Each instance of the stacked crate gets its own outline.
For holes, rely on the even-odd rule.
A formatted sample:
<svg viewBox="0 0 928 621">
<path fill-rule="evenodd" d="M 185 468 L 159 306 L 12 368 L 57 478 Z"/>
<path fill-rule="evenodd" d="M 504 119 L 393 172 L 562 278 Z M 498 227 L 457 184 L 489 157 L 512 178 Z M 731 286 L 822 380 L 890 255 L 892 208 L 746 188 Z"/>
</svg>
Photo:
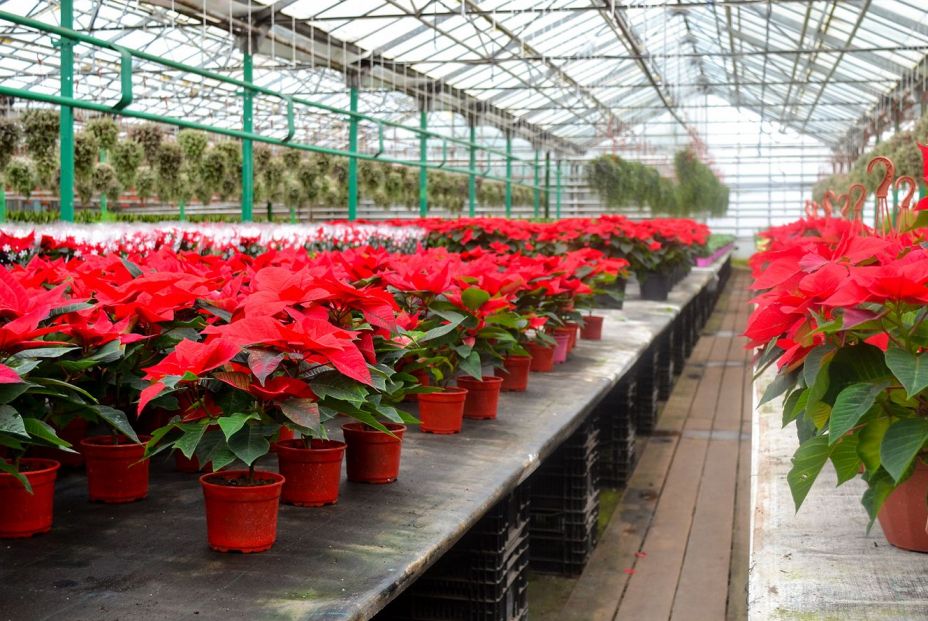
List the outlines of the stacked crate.
<svg viewBox="0 0 928 621">
<path fill-rule="evenodd" d="M 657 378 L 658 374 L 658 363 L 657 348 L 652 344 L 642 355 L 636 365 L 634 376 L 636 380 L 635 402 L 636 420 L 636 428 L 639 434 L 648 434 L 653 430 L 657 420 L 659 395 Z"/>
<path fill-rule="evenodd" d="M 529 561 L 529 488 L 523 484 L 494 507 L 465 536 L 410 587 L 376 617 L 378 621 L 522 621 L 527 618 L 527 573 Z"/>
<path fill-rule="evenodd" d="M 546 459 L 529 481 L 531 491 L 530 512 L 530 567 L 540 572 L 571 576 L 580 575 L 598 540 L 597 524 L 599 513 L 599 503 L 597 470 L 599 435 L 595 417 L 591 416 L 556 452 Z"/>
<path fill-rule="evenodd" d="M 657 374 L 658 399 L 665 402 L 670 396 L 675 376 L 675 370 L 678 366 L 674 352 L 679 343 L 681 334 L 678 325 L 675 320 L 657 339 L 658 353 Z"/>
<path fill-rule="evenodd" d="M 599 404 L 596 413 L 599 430 L 599 459 L 597 468 L 600 487 L 620 488 L 625 485 L 635 465 L 637 457 L 635 447 L 636 440 L 635 407 L 635 382 L 633 378 L 619 382 Z"/>
</svg>

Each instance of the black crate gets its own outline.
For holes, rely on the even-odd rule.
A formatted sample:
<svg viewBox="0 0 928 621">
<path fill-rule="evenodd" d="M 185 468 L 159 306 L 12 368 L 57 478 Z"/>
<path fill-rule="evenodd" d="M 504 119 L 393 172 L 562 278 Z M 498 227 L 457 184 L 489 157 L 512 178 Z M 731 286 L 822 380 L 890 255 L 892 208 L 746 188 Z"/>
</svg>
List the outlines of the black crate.
<svg viewBox="0 0 928 621">
<path fill-rule="evenodd" d="M 543 573 L 550 573 L 569 576 L 576 576 L 581 574 L 588 560 L 598 541 L 598 505 L 597 511 L 589 515 L 587 520 L 582 526 L 578 526 L 577 535 L 569 537 L 557 535 L 550 536 L 541 534 L 532 536 L 530 543 L 530 566 L 532 570 Z"/>
<path fill-rule="evenodd" d="M 597 464 L 598 483 L 600 487 L 620 487 L 624 485 L 636 461 L 635 446 L 636 435 L 635 382 L 623 380 L 600 402 L 596 412 L 599 431 L 599 454 Z"/>
<path fill-rule="evenodd" d="M 656 423 L 658 411 L 659 387 L 656 378 L 658 374 L 655 352 L 649 348 L 639 361 L 636 371 L 635 414 L 637 431 L 641 434 L 647 434 L 652 431 Z"/>
</svg>

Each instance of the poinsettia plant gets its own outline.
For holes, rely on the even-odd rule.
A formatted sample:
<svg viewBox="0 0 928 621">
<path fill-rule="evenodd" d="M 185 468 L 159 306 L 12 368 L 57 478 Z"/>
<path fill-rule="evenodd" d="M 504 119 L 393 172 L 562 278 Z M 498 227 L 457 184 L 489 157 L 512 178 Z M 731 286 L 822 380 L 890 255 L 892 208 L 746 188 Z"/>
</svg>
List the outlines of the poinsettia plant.
<svg viewBox="0 0 928 621">
<path fill-rule="evenodd" d="M 761 371 L 776 362 L 779 373 L 763 395 L 762 403 L 783 395 L 783 426 L 795 423 L 800 439 L 788 480 L 798 510 L 827 461 L 833 463 L 840 484 L 860 475 L 868 487 L 861 500 L 873 522 L 890 493 L 911 476 L 918 462 L 928 457 L 928 322 L 928 251 L 925 247 L 924 229 L 911 228 L 915 214 L 900 213 L 892 226 L 888 217 L 876 231 L 858 222 L 831 218 L 815 218 L 767 232 L 770 249 L 753 257 L 754 288 L 760 291 L 745 334 L 760 352 L 759 361 Z"/>
</svg>

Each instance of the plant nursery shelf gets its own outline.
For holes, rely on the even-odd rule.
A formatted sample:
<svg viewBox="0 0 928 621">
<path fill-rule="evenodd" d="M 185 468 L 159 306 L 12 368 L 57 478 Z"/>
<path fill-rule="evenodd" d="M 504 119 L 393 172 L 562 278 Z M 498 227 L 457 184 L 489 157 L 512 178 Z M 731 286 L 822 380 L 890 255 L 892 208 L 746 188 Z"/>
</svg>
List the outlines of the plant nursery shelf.
<svg viewBox="0 0 928 621">
<path fill-rule="evenodd" d="M 830 463 L 826 465 L 800 510 L 796 513 L 787 480 L 791 457 L 798 444 L 795 428 L 781 428 L 782 399 L 775 399 L 755 409 L 752 481 L 754 497 L 749 586 L 749 620 L 760 621 L 771 619 L 840 619 L 844 621 L 871 619 L 928 619 L 928 555 L 895 548 L 886 541 L 878 523 L 866 534 L 867 514 L 859 499 L 866 485 L 858 478 L 836 488 L 836 476 Z M 755 405 L 775 375 L 769 368 L 754 384 Z"/>
<path fill-rule="evenodd" d="M 277 542 L 269 552 L 249 555 L 219 554 L 207 548 L 201 488 L 193 476 L 175 472 L 158 457 L 153 467 L 150 497 L 132 505 L 89 504 L 83 475 L 65 475 L 57 485 L 54 529 L 46 535 L 5 543 L 0 550 L 0 599 L 3 619 L 144 619 L 148 621 L 192 619 L 330 620 L 369 619 L 410 584 L 468 531 L 495 503 L 528 477 L 583 422 L 589 412 L 622 377 L 688 303 L 712 283 L 724 260 L 710 267 L 696 269 L 674 289 L 668 302 L 640 302 L 633 286 L 624 311 L 608 311 L 602 341 L 580 341 L 572 359 L 551 373 L 534 373 L 526 393 L 503 393 L 497 421 L 466 421 L 461 435 L 435 436 L 412 429 L 406 434 L 399 480 L 391 485 L 369 485 L 343 482 L 339 504 L 322 508 L 281 507 Z M 274 470 L 272 459 L 262 467 Z"/>
</svg>

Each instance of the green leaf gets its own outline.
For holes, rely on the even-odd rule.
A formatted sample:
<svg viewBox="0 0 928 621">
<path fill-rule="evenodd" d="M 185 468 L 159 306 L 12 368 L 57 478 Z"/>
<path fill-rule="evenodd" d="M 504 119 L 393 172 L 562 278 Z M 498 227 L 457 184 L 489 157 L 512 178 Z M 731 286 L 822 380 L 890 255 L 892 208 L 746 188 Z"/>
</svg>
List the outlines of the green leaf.
<svg viewBox="0 0 928 621">
<path fill-rule="evenodd" d="M 0 472 L 4 472 L 11 475 L 19 481 L 24 487 L 28 493 L 32 494 L 33 492 L 31 485 L 26 477 L 17 470 L 12 463 L 7 462 L 5 459 L 0 459 Z"/>
<path fill-rule="evenodd" d="M 87 391 L 80 387 L 58 379 L 46 377 L 40 378 L 32 378 L 34 382 L 40 385 L 64 389 L 81 395 L 87 398 L 92 403 L 97 403 L 97 399 Z"/>
<path fill-rule="evenodd" d="M 23 418 L 25 428 L 31 437 L 40 439 L 60 448 L 67 448 L 71 446 L 68 442 L 60 438 L 52 427 L 43 421 L 29 416 Z"/>
<path fill-rule="evenodd" d="M 464 319 L 462 315 L 459 320 L 433 328 L 424 333 L 417 341 L 421 343 L 426 342 L 445 335 L 456 329 Z"/>
<path fill-rule="evenodd" d="M 227 441 L 228 447 L 236 457 L 250 467 L 257 459 L 265 455 L 269 451 L 270 445 L 267 439 L 262 433 L 263 430 L 256 425 L 247 425 L 236 433 Z"/>
<path fill-rule="evenodd" d="M 921 418 L 911 418 L 898 421 L 892 424 L 886 432 L 880 450 L 881 463 L 884 469 L 892 476 L 896 483 L 900 482 L 916 456 L 922 449 L 928 439 L 928 420 Z"/>
<path fill-rule="evenodd" d="M 479 354 L 475 351 L 471 351 L 468 357 L 462 360 L 459 367 L 461 371 L 474 378 L 479 380 L 483 380 L 481 362 Z"/>
<path fill-rule="evenodd" d="M 879 469 L 871 475 L 866 476 L 868 488 L 864 493 L 862 497 L 861 502 L 866 509 L 870 518 L 867 529 L 868 534 L 877 518 L 880 510 L 888 497 L 895 488 L 895 484 L 891 476 L 884 469 Z"/>
<path fill-rule="evenodd" d="M 857 424 L 863 415 L 867 413 L 874 404 L 877 397 L 885 388 L 884 384 L 857 383 L 847 387 L 839 393 L 832 409 L 829 424 L 829 444 L 834 444 Z"/>
<path fill-rule="evenodd" d="M 186 458 L 192 459 L 197 447 L 203 436 L 207 426 L 204 424 L 193 423 L 183 424 L 177 426 L 184 434 L 177 440 L 173 444 L 174 448 L 179 449 Z"/>
<path fill-rule="evenodd" d="M 814 385 L 818 376 L 823 369 L 823 363 L 827 373 L 827 362 L 834 356 L 835 350 L 830 346 L 819 346 L 810 351 L 803 364 L 802 373 L 806 386 L 810 387 Z"/>
<path fill-rule="evenodd" d="M 218 419 L 218 423 L 227 441 L 244 427 L 248 421 L 258 417 L 254 414 L 236 413 L 228 416 L 223 416 Z"/>
<path fill-rule="evenodd" d="M 118 340 L 114 340 L 104 345 L 88 358 L 98 363 L 106 363 L 113 362 L 122 358 L 125 353 L 125 346 Z"/>
<path fill-rule="evenodd" d="M 858 435 L 859 439 L 857 450 L 860 458 L 866 467 L 868 472 L 874 472 L 881 466 L 880 449 L 884 436 L 891 423 L 890 419 L 884 416 L 880 416 L 875 418 L 863 427 Z"/>
<path fill-rule="evenodd" d="M 861 462 L 858 453 L 859 436 L 855 435 L 843 437 L 843 439 L 832 447 L 830 457 L 838 477 L 838 486 L 858 475 Z"/>
<path fill-rule="evenodd" d="M 35 358 L 57 358 L 69 352 L 79 349 L 78 347 L 62 346 L 60 347 L 46 347 L 30 349 L 20 351 L 13 355 L 14 358 L 20 358 L 24 359 Z"/>
<path fill-rule="evenodd" d="M 792 459 L 793 466 L 787 476 L 787 480 L 789 484 L 797 513 L 813 484 L 830 455 L 831 449 L 826 436 L 815 436 L 802 444 L 796 451 Z"/>
<path fill-rule="evenodd" d="M 95 304 L 88 302 L 79 302 L 66 305 L 52 309 L 49 314 L 49 318 L 53 318 L 68 313 L 91 309 L 95 307 Z"/>
<path fill-rule="evenodd" d="M 806 417 L 814 424 L 816 429 L 819 430 L 823 429 L 828 422 L 832 412 L 831 406 L 821 401 L 819 401 L 812 406 L 806 409 Z"/>
<path fill-rule="evenodd" d="M 923 363 L 923 355 L 915 355 L 907 351 L 896 348 L 890 348 L 885 353 L 886 364 L 905 389 L 910 399 L 928 387 L 928 363 Z"/>
<path fill-rule="evenodd" d="M 786 427 L 789 423 L 793 421 L 805 410 L 808 398 L 809 389 L 797 389 L 790 393 L 784 404 L 782 422 L 782 427 Z"/>
<path fill-rule="evenodd" d="M 327 372 L 310 381 L 313 392 L 321 399 L 326 398 L 360 404 L 366 400 L 368 393 L 362 384 L 335 372 Z"/>
<path fill-rule="evenodd" d="M 762 405 L 778 397 L 794 386 L 797 380 L 798 375 L 795 371 L 790 373 L 782 373 L 778 374 L 774 381 L 770 383 L 764 393 L 763 397 L 758 405 Z"/>
<path fill-rule="evenodd" d="M 280 408 L 285 417 L 298 426 L 310 430 L 315 434 L 321 434 L 321 426 L 320 413 L 318 405 L 314 400 L 306 398 L 299 399 L 293 398 L 280 403 Z"/>
<path fill-rule="evenodd" d="M 8 405 L 2 405 L 0 408 L 0 434 L 9 434 L 19 436 L 28 439 L 29 437 L 22 417 L 15 409 Z"/>
<path fill-rule="evenodd" d="M 256 348 L 249 351 L 248 356 L 248 366 L 263 387 L 267 377 L 275 371 L 284 358 L 284 354 Z"/>
<path fill-rule="evenodd" d="M 491 296 L 488 292 L 477 287 L 469 287 L 463 291 L 461 295 L 462 302 L 469 308 L 474 310 L 478 309 L 489 300 Z"/>
<path fill-rule="evenodd" d="M 139 442 L 138 438 L 135 431 L 131 426 L 124 412 L 108 406 L 97 405 L 90 408 L 111 426 L 134 441 Z"/>
<path fill-rule="evenodd" d="M 143 274 L 142 270 L 134 263 L 130 261 L 125 257 L 121 257 L 121 261 L 122 263 L 133 278 L 137 278 L 142 276 Z"/>
</svg>

